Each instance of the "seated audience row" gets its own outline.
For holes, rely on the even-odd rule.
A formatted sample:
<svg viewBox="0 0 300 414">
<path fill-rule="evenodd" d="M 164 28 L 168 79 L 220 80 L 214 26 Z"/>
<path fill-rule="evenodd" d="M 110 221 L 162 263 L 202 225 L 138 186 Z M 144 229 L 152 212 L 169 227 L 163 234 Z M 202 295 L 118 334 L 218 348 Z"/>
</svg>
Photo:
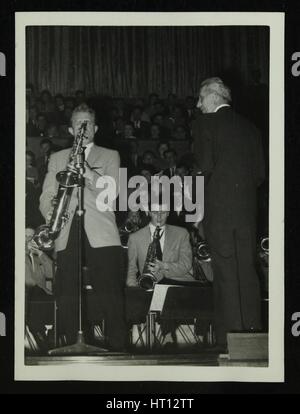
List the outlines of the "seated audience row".
<svg viewBox="0 0 300 414">
<path fill-rule="evenodd" d="M 84 91 L 79 90 L 75 92 L 75 96 L 64 97 L 61 93 L 52 96 L 48 89 L 36 94 L 32 85 L 27 85 L 26 94 L 26 119 L 27 125 L 26 136 L 38 136 L 59 138 L 69 135 L 68 128 L 72 111 L 76 106 L 83 102 L 89 102 L 93 100 L 98 108 L 98 114 L 101 118 L 99 122 L 113 139 L 124 139 L 165 140 L 169 139 L 178 140 L 191 140 L 190 126 L 196 115 L 196 98 L 189 96 L 182 100 L 177 98 L 174 94 L 170 93 L 164 101 L 155 93 L 150 94 L 147 102 L 139 98 L 131 100 L 95 97 L 87 97 Z"/>
</svg>

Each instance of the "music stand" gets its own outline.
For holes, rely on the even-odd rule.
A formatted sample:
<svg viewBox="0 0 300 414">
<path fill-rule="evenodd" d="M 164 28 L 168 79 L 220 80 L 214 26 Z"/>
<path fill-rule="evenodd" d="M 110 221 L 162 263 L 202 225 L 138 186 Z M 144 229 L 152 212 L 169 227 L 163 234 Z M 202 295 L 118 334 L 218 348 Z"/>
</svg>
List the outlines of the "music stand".
<svg viewBox="0 0 300 414">
<path fill-rule="evenodd" d="M 76 185 L 78 189 L 78 208 L 76 212 L 77 233 L 78 241 L 78 299 L 79 309 L 78 315 L 79 329 L 77 335 L 77 340 L 75 344 L 54 349 L 48 351 L 48 355 L 82 355 L 104 353 L 108 352 L 107 349 L 89 345 L 85 341 L 82 325 L 82 309 L 83 305 L 82 300 L 82 252 L 83 247 L 82 236 L 82 232 L 84 221 L 84 188 L 85 184 L 83 175 L 85 170 L 84 167 L 84 151 L 77 155 L 78 156 L 76 166 L 78 173 L 78 181 Z"/>
</svg>

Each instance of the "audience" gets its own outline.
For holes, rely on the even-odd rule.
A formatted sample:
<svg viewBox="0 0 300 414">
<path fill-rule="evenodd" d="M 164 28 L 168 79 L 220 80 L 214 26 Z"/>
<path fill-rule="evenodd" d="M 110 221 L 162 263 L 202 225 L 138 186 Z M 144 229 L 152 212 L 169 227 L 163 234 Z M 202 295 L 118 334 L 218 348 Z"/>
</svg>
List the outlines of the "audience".
<svg viewBox="0 0 300 414">
<path fill-rule="evenodd" d="M 163 172 L 163 175 L 165 175 L 169 177 L 169 178 L 173 177 L 176 173 L 177 154 L 175 150 L 174 149 L 170 149 L 166 151 L 165 150 L 164 157 L 166 159 L 168 166 Z"/>
<path fill-rule="evenodd" d="M 37 186 L 38 184 L 38 172 L 36 166 L 35 156 L 33 152 L 28 150 L 27 152 L 26 150 L 26 180 L 30 181 L 34 186 Z"/>
<path fill-rule="evenodd" d="M 130 122 L 129 122 L 124 125 L 124 138 L 127 139 L 136 139 L 136 136 L 134 134 L 135 131 L 132 123 Z"/>
<path fill-rule="evenodd" d="M 157 150 L 158 156 L 155 161 L 155 165 L 158 171 L 160 171 L 165 169 L 168 167 L 168 163 L 166 159 L 165 158 L 165 152 L 170 149 L 170 145 L 168 141 L 161 141 L 157 146 Z"/>
<path fill-rule="evenodd" d="M 152 123 L 150 129 L 150 134 L 148 138 L 151 140 L 160 140 L 161 136 L 161 130 L 159 125 L 154 123 Z"/>
<path fill-rule="evenodd" d="M 155 170 L 155 165 L 154 167 L 155 161 L 155 157 L 156 159 L 154 152 L 147 150 L 142 155 L 142 164 L 147 165 L 151 165 Z"/>
<path fill-rule="evenodd" d="M 139 106 L 135 106 L 132 111 L 131 113 L 130 120 L 132 123 L 134 127 L 134 134 L 137 138 L 144 139 L 148 137 L 149 133 L 150 123 L 142 119 L 143 113 L 143 108 Z"/>
<path fill-rule="evenodd" d="M 44 179 L 47 172 L 49 159 L 51 154 L 56 150 L 60 149 L 55 147 L 50 139 L 46 138 L 40 142 L 40 150 L 41 156 L 37 158 L 36 164 L 38 172 L 38 177 L 40 185 L 42 186 L 43 184 Z"/>
</svg>

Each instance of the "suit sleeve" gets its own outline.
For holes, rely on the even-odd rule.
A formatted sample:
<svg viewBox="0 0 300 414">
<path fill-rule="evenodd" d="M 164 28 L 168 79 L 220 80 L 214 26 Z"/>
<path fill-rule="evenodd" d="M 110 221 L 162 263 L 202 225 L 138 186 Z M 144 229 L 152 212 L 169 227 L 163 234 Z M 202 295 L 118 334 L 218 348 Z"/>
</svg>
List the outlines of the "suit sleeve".
<svg viewBox="0 0 300 414">
<path fill-rule="evenodd" d="M 44 181 L 42 193 L 40 197 L 40 210 L 44 218 L 46 219 L 47 215 L 50 210 L 52 206 L 52 201 L 53 197 L 57 194 L 58 184 L 56 179 L 56 175 L 58 171 L 57 167 L 57 163 L 55 153 L 50 158 L 48 166 L 48 171 Z"/>
<path fill-rule="evenodd" d="M 189 239 L 189 234 L 185 230 L 179 246 L 179 258 L 177 262 L 164 262 L 164 270 L 160 270 L 160 274 L 164 277 L 171 279 L 184 281 L 185 280 L 194 280 L 192 276 L 190 277 L 186 274 L 191 271 L 192 267 L 192 251 Z"/>
<path fill-rule="evenodd" d="M 137 265 L 137 245 L 135 240 L 134 239 L 133 235 L 130 235 L 128 242 L 128 267 L 126 283 L 127 286 L 132 287 L 138 286 L 137 279 L 138 266 Z"/>
</svg>

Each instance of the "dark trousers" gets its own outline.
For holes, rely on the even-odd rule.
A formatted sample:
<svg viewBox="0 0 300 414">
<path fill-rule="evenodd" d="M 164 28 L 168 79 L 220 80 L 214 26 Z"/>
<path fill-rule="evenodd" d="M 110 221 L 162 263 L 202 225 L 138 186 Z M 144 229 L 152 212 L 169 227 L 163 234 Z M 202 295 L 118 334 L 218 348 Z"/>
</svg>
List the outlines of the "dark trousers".
<svg viewBox="0 0 300 414">
<path fill-rule="evenodd" d="M 226 337 L 228 332 L 235 331 L 240 331 L 261 330 L 261 311 L 260 288 L 258 276 L 255 267 L 255 233 L 248 227 L 233 230 L 227 235 L 228 239 L 227 241 L 231 248 L 224 254 L 221 247 L 216 243 L 216 239 L 210 242 L 208 236 L 207 238 L 210 246 L 212 258 L 212 265 L 214 273 L 214 282 L 213 280 L 216 337 L 218 343 L 222 345 L 226 345 Z"/>
<path fill-rule="evenodd" d="M 104 316 L 106 338 L 108 347 L 113 350 L 120 350 L 124 348 L 126 336 L 124 286 L 124 271 L 122 246 L 113 246 L 97 248 L 92 248 L 90 245 L 84 230 L 82 232 L 83 260 L 84 264 L 88 269 L 88 276 L 101 310 L 100 321 Z M 65 250 L 58 252 L 57 257 L 57 261 L 58 269 L 56 279 L 56 292 L 58 300 L 59 314 L 58 312 L 59 328 L 60 332 L 65 333 L 69 343 L 75 342 L 78 329 L 78 314 L 79 310 L 78 299 L 78 244 L 76 218 L 74 218 L 71 228 L 68 243 Z M 86 320 L 86 306 L 83 309 L 83 319 Z M 97 320 L 98 315 L 93 315 L 93 320 Z"/>
</svg>

